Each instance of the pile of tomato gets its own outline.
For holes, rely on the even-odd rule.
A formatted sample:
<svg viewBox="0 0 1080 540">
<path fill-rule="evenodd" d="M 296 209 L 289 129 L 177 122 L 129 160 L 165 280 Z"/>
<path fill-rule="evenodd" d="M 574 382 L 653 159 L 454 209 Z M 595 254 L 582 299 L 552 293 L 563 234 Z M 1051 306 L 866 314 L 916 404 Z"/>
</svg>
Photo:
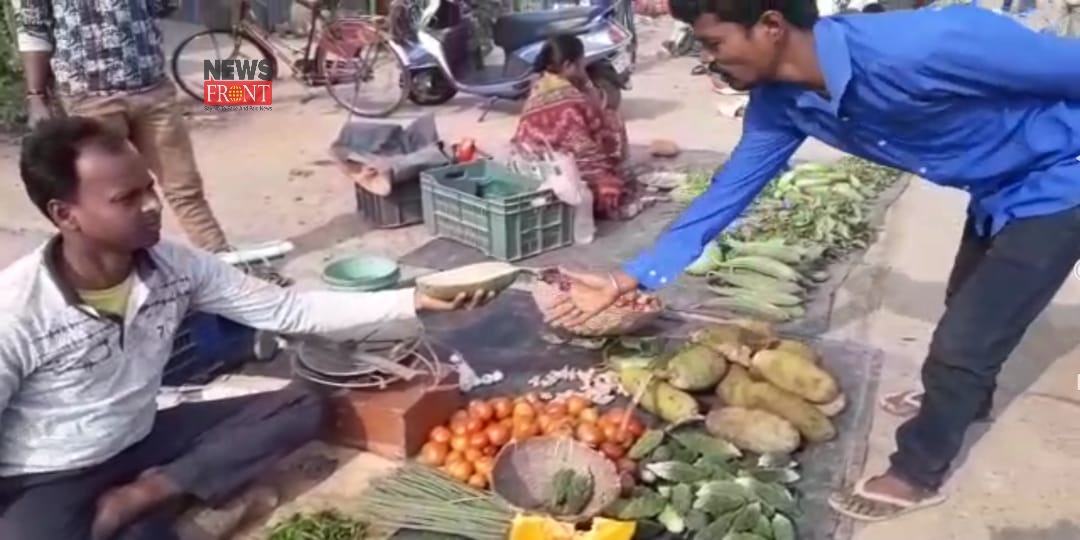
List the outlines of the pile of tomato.
<svg viewBox="0 0 1080 540">
<path fill-rule="evenodd" d="M 584 396 L 574 395 L 558 401 L 544 401 L 535 392 L 517 397 L 498 397 L 488 400 L 473 400 L 467 408 L 454 412 L 448 424 L 433 428 L 417 459 L 422 463 L 438 468 L 460 481 L 481 489 L 488 487 L 497 452 L 508 443 L 538 436 L 563 436 L 573 438 L 597 450 L 614 462 L 620 473 L 631 474 L 636 470 L 636 463 L 624 457 L 626 452 L 645 431 L 645 427 L 635 416 L 624 409 L 614 408 L 601 412 Z"/>
</svg>

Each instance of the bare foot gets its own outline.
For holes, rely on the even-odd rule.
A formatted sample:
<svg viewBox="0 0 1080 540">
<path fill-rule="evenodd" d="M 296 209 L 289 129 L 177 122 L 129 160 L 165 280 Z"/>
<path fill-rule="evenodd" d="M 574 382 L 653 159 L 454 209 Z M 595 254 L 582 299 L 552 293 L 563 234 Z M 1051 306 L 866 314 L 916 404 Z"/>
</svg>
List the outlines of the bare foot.
<svg viewBox="0 0 1080 540">
<path fill-rule="evenodd" d="M 914 486 L 899 478 L 889 473 L 875 477 L 867 481 L 864 487 L 865 491 L 871 494 L 878 494 L 906 501 L 917 502 L 933 495 L 930 491 Z"/>
<path fill-rule="evenodd" d="M 96 516 L 92 528 L 92 540 L 109 540 L 123 528 L 148 512 L 173 501 L 181 494 L 180 489 L 164 475 L 156 471 L 148 471 L 133 482 L 108 491 L 98 499 Z"/>
</svg>

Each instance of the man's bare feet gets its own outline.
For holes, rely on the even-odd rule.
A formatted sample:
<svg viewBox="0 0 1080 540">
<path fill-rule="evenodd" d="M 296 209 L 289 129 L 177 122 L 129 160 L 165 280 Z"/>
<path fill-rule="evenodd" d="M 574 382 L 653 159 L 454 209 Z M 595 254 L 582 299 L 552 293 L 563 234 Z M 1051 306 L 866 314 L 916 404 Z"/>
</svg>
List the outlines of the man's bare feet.
<svg viewBox="0 0 1080 540">
<path fill-rule="evenodd" d="M 123 528 L 147 513 L 173 501 L 182 494 L 179 488 L 163 474 L 151 469 L 131 483 L 109 490 L 98 499 L 96 515 L 92 528 L 92 540 L 109 540 Z"/>
</svg>

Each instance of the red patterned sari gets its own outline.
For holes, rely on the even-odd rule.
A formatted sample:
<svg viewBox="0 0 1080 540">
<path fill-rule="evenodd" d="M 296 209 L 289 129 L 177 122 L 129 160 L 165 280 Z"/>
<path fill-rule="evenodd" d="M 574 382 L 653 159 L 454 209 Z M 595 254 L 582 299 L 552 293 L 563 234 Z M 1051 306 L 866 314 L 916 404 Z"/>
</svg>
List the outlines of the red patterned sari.
<svg viewBox="0 0 1080 540">
<path fill-rule="evenodd" d="M 555 150 L 574 156 L 582 178 L 593 192 L 597 217 L 614 220 L 620 217 L 620 209 L 632 198 L 631 187 L 624 177 L 622 167 L 627 151 L 625 127 L 616 112 L 606 109 L 599 100 L 584 92 L 562 77 L 546 72 L 534 85 L 524 107 L 513 142 L 537 149 L 545 148 L 545 143 Z"/>
</svg>

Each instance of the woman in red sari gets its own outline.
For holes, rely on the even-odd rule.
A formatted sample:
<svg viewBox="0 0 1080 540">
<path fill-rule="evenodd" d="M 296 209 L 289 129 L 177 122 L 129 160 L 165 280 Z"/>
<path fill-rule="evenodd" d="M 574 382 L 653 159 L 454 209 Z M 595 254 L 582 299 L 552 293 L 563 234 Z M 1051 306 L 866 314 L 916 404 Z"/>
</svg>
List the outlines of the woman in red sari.
<svg viewBox="0 0 1080 540">
<path fill-rule="evenodd" d="M 548 40 L 537 59 L 536 67 L 541 76 L 534 84 L 525 105 L 513 142 L 527 147 L 541 149 L 547 147 L 574 157 L 582 178 L 593 192 L 596 215 L 602 219 L 620 219 L 623 215 L 622 211 L 633 199 L 631 185 L 624 177 L 623 165 L 627 150 L 625 127 L 616 112 L 605 107 L 603 95 L 589 80 L 584 64 L 584 48 L 582 42 L 575 36 L 556 36 Z"/>
</svg>

